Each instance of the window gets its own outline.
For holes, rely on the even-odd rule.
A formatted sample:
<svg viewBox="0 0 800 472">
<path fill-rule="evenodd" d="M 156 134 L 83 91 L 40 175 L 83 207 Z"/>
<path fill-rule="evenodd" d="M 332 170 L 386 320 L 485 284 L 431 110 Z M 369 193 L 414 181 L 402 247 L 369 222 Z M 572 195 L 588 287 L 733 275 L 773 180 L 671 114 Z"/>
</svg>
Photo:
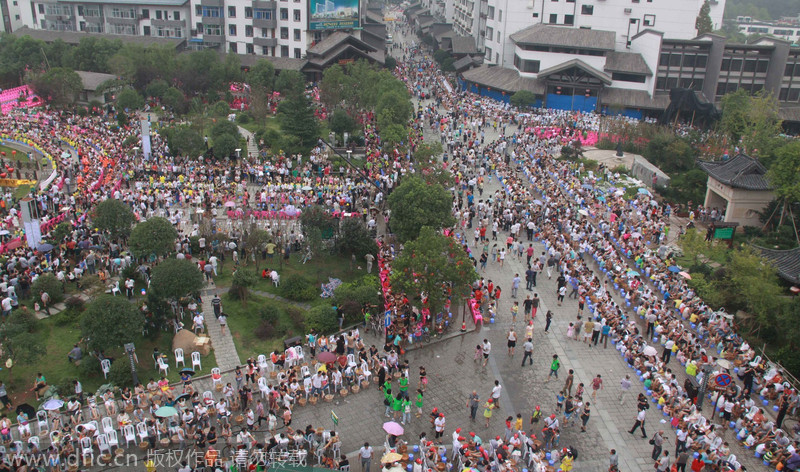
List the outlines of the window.
<svg viewBox="0 0 800 472">
<path fill-rule="evenodd" d="M 557 14 L 550 14 L 549 17 L 549 23 L 552 24 L 557 24 Z"/>
<path fill-rule="evenodd" d="M 289 30 L 287 27 L 284 27 L 280 28 L 280 38 L 285 40 L 288 39 L 289 39 Z M 288 55 L 288 50 L 287 53 L 285 56 L 282 57 L 287 57 Z"/>
<path fill-rule="evenodd" d="M 156 10 L 155 13 L 155 19 L 160 20 L 162 20 L 162 11 L 160 10 Z M 144 15 L 144 10 L 143 13 Z M 148 15 L 149 17 L 149 12 Z"/>
<path fill-rule="evenodd" d="M 620 81 L 638 83 L 645 83 L 646 79 L 646 76 L 641 74 L 624 73 L 612 72 L 612 80 L 616 81 Z"/>
<path fill-rule="evenodd" d="M 253 8 L 251 7 L 245 7 L 245 18 L 249 18 L 247 19 L 253 18 Z"/>
<path fill-rule="evenodd" d="M 270 55 L 270 50 L 268 46 L 262 46 L 261 50 L 263 55 L 267 56 Z"/>
<path fill-rule="evenodd" d="M 589 5 L 585 4 L 581 6 L 581 14 L 586 15 L 593 15 L 593 5 Z"/>
<path fill-rule="evenodd" d="M 488 9 L 488 15 L 487 13 L 488 18 L 494 20 L 495 12 L 495 7 L 491 6 L 489 6 Z"/>
<path fill-rule="evenodd" d="M 502 10 L 498 10 L 498 21 L 501 22 L 502 22 L 503 15 L 503 11 Z"/>
<path fill-rule="evenodd" d="M 487 27 L 486 30 L 486 39 L 489 41 L 493 41 L 493 35 L 494 31 L 493 28 L 489 27 Z"/>
<path fill-rule="evenodd" d="M 229 30 L 228 34 L 231 36 L 236 36 L 237 34 L 237 28 L 235 24 L 231 24 L 233 25 L 229 25 Z"/>
<path fill-rule="evenodd" d="M 764 60 L 759 60 L 757 65 L 757 69 L 756 72 L 761 73 L 766 73 L 768 69 L 769 63 L 768 61 Z"/>
<path fill-rule="evenodd" d="M 228 17 L 231 18 L 235 18 L 236 16 L 236 7 L 234 6 L 228 6 Z"/>
<path fill-rule="evenodd" d="M 564 24 L 567 25 L 574 25 L 574 15 L 568 14 L 564 16 Z"/>
<path fill-rule="evenodd" d="M 739 72 L 742 70 L 742 66 L 743 60 L 741 59 L 732 59 L 731 62 L 730 71 L 733 72 Z"/>
<path fill-rule="evenodd" d="M 301 30 L 299 29 L 294 29 L 293 32 L 293 40 L 296 41 L 300 41 L 301 39 Z"/>
<path fill-rule="evenodd" d="M 299 59 L 301 58 L 301 49 L 299 48 L 294 48 L 294 58 Z"/>
<path fill-rule="evenodd" d="M 517 69 L 521 72 L 528 73 L 538 73 L 540 69 L 540 61 L 536 60 L 526 60 L 522 59 L 517 55 L 515 55 L 514 60 L 514 64 Z"/>
<path fill-rule="evenodd" d="M 269 34 L 270 30 L 271 29 L 265 28 L 261 28 L 261 37 L 266 38 L 271 36 Z M 273 38 L 274 36 L 274 30 L 273 32 Z"/>
<path fill-rule="evenodd" d="M 800 97 L 800 89 L 790 89 L 789 92 L 788 100 L 794 102 L 798 101 Z"/>
<path fill-rule="evenodd" d="M 288 20 L 289 17 L 288 10 L 287 8 L 281 8 L 280 11 L 280 20 Z"/>
<path fill-rule="evenodd" d="M 202 6 L 200 5 L 196 5 L 195 8 L 195 16 L 199 16 L 198 17 L 202 16 Z"/>
<path fill-rule="evenodd" d="M 695 66 L 696 60 L 696 56 L 689 54 L 685 54 L 683 57 L 683 67 L 688 68 L 692 68 Z"/>
<path fill-rule="evenodd" d="M 149 9 L 142 9 L 141 12 L 141 17 L 144 19 L 149 19 L 150 17 L 149 13 Z M 79 7 L 79 15 L 88 16 L 83 12 L 81 12 L 81 11 L 83 7 Z M 158 16 L 159 11 L 157 11 L 157 19 L 161 19 Z"/>
<path fill-rule="evenodd" d="M 230 52 L 235 53 L 239 52 L 238 51 L 238 44 L 234 42 L 230 43 L 229 44 Z"/>
<path fill-rule="evenodd" d="M 250 25 L 246 25 L 245 28 L 245 36 L 248 37 L 253 37 L 254 35 L 253 31 L 253 27 Z"/>
<path fill-rule="evenodd" d="M 671 54 L 670 59 L 670 64 L 668 64 L 672 67 L 680 67 L 682 58 L 682 54 Z"/>
<path fill-rule="evenodd" d="M 696 64 L 694 65 L 698 68 L 705 68 L 707 64 L 707 58 L 709 58 L 705 55 L 698 55 L 696 59 Z"/>
<path fill-rule="evenodd" d="M 214 7 L 202 6 L 202 17 L 208 17 L 219 18 L 223 17 L 222 7 Z"/>
<path fill-rule="evenodd" d="M 748 60 L 744 61 L 744 67 L 743 72 L 754 73 L 756 69 L 757 64 L 757 60 Z"/>
<path fill-rule="evenodd" d="M 485 50 L 485 54 L 489 61 L 491 61 L 492 53 L 492 49 L 488 47 L 486 47 Z"/>
<path fill-rule="evenodd" d="M 246 53 L 249 54 L 255 54 L 254 45 L 250 43 L 247 43 L 246 46 Z"/>
<path fill-rule="evenodd" d="M 180 11 L 174 11 L 173 14 L 173 19 L 176 21 L 180 21 L 181 19 L 181 15 Z"/>
<path fill-rule="evenodd" d="M 297 9 L 294 9 L 293 12 L 293 21 L 298 22 L 302 21 L 301 20 L 301 10 Z"/>
<path fill-rule="evenodd" d="M 575 0 L 566 0 L 567 3 L 575 3 Z"/>
<path fill-rule="evenodd" d="M 207 35 L 218 36 L 222 36 L 222 27 L 219 25 L 204 25 L 204 34 Z"/>
<path fill-rule="evenodd" d="M 281 46 L 281 57 L 289 57 L 289 47 L 287 46 Z"/>
<path fill-rule="evenodd" d="M 669 60 L 670 54 L 668 53 L 661 53 L 659 62 L 659 66 L 669 66 Z"/>
<path fill-rule="evenodd" d="M 782 101 L 786 101 L 788 96 L 789 89 L 787 88 L 782 88 L 779 94 L 779 100 Z"/>
<path fill-rule="evenodd" d="M 655 19 L 656 19 L 655 15 L 651 14 L 645 14 L 643 20 L 643 25 L 646 26 L 655 26 Z"/>
<path fill-rule="evenodd" d="M 272 10 L 262 9 L 254 9 L 253 12 L 253 17 L 254 19 L 258 19 L 271 20 L 273 15 L 273 14 Z"/>
<path fill-rule="evenodd" d="M 143 29 L 143 35 L 146 36 L 150 36 L 151 34 L 151 27 L 147 26 L 144 26 Z"/>
<path fill-rule="evenodd" d="M 39 4 L 38 7 L 38 13 L 40 14 L 44 14 L 45 12 L 44 8 L 44 4 Z"/>
</svg>

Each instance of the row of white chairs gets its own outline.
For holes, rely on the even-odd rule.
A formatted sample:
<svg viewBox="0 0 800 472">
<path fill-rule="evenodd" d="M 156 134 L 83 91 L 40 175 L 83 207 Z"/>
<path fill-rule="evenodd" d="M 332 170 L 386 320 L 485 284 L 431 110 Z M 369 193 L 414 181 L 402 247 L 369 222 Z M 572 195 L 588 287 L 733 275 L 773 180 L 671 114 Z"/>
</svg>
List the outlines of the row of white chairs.
<svg viewBox="0 0 800 472">
<path fill-rule="evenodd" d="M 177 348 L 174 352 L 176 370 L 181 365 L 186 368 L 184 352 L 182 348 Z M 197 371 L 202 370 L 201 356 L 199 352 L 195 351 L 191 353 L 192 369 Z M 157 359 L 155 365 L 164 376 L 168 376 L 169 365 L 163 357 Z M 101 366 L 101 370 L 106 380 L 111 368 L 111 363 L 107 358 L 100 361 Z"/>
</svg>

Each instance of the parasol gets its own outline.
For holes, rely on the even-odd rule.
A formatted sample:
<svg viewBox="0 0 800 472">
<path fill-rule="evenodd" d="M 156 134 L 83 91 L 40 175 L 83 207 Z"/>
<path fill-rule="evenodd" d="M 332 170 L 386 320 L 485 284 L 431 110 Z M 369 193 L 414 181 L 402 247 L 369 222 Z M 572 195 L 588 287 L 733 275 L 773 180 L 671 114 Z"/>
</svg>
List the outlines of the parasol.
<svg viewBox="0 0 800 472">
<path fill-rule="evenodd" d="M 233 201 L 228 201 L 223 205 L 226 207 L 235 207 L 236 205 L 237 204 Z"/>
<path fill-rule="evenodd" d="M 179 372 L 183 373 L 187 373 L 191 376 L 195 375 L 195 371 L 192 369 L 187 367 L 185 368 L 184 368 Z"/>
<path fill-rule="evenodd" d="M 66 152 L 62 152 L 61 157 L 62 159 L 66 159 L 71 157 L 71 153 L 64 151 Z"/>
<path fill-rule="evenodd" d="M 539 206 L 543 205 L 542 204 L 542 202 L 540 200 L 536 199 L 532 201 L 534 202 L 533 203 Z"/>
<path fill-rule="evenodd" d="M 627 275 L 630 276 L 639 276 L 640 274 L 640 273 L 634 270 L 628 270 Z"/>
<path fill-rule="evenodd" d="M 35 418 L 36 414 L 36 412 L 35 408 L 30 405 L 26 403 L 24 403 L 17 406 L 15 411 L 18 415 L 20 412 L 24 412 L 27 415 L 29 419 Z"/>
<path fill-rule="evenodd" d="M 304 191 L 308 191 L 312 190 L 312 187 L 307 185 L 305 186 L 303 186 L 302 189 Z"/>
<path fill-rule="evenodd" d="M 0 230 L 0 236 L 5 236 L 10 234 L 11 233 L 7 230 Z"/>
<path fill-rule="evenodd" d="M 685 278 L 689 280 L 693 279 L 692 278 L 691 275 L 687 272 L 686 271 L 682 271 L 678 274 Z"/>
<path fill-rule="evenodd" d="M 642 352 L 643 355 L 648 356 L 656 356 L 657 354 L 655 347 L 651 346 L 646 346 Z"/>
<path fill-rule="evenodd" d="M 322 362 L 327 364 L 332 363 L 336 361 L 336 355 L 333 353 L 329 351 L 325 351 L 323 352 L 322 352 L 317 355 L 317 359 Z"/>
<path fill-rule="evenodd" d="M 730 361 L 726 359 L 717 359 L 717 365 L 724 369 L 729 370 L 733 367 Z"/>
<path fill-rule="evenodd" d="M 53 249 L 53 245 L 52 245 L 48 243 L 41 243 L 36 246 L 36 250 L 45 253 L 50 251 Z"/>
<path fill-rule="evenodd" d="M 175 398 L 174 403 L 177 403 L 185 401 L 190 399 L 192 394 L 186 393 Z"/>
<path fill-rule="evenodd" d="M 395 452 L 390 452 L 382 457 L 381 459 L 381 463 L 391 463 L 396 462 L 402 459 L 402 455 L 399 454 Z"/>
<path fill-rule="evenodd" d="M 401 436 L 404 432 L 404 428 L 399 424 L 393 421 L 390 421 L 383 424 L 383 430 L 389 434 L 396 436 Z"/>
<path fill-rule="evenodd" d="M 578 213 L 584 216 L 589 216 L 589 215 L 588 211 L 584 209 L 580 209 L 579 211 L 578 209 Z"/>
<path fill-rule="evenodd" d="M 669 266 L 668 269 L 670 272 L 677 273 L 681 271 L 679 267 L 674 265 L 673 266 Z"/>
<path fill-rule="evenodd" d="M 650 193 L 647 189 L 643 188 L 639 188 L 638 191 L 639 194 L 646 195 L 650 195 Z"/>
<path fill-rule="evenodd" d="M 171 417 L 177 415 L 177 409 L 171 406 L 163 406 L 155 411 L 155 415 L 161 418 L 166 418 Z"/>
<path fill-rule="evenodd" d="M 51 398 L 44 403 L 41 407 L 47 411 L 54 411 L 59 409 L 65 404 L 61 399 Z"/>
</svg>

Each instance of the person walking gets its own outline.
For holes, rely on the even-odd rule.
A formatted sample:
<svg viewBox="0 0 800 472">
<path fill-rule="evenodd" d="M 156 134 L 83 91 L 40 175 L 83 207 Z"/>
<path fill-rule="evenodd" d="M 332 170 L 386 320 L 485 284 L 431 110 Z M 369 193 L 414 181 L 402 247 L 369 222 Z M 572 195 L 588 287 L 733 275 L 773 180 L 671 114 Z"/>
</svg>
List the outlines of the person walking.
<svg viewBox="0 0 800 472">
<path fill-rule="evenodd" d="M 512 286 L 511 293 L 512 293 L 511 297 L 513 298 L 517 298 L 517 295 L 518 291 L 521 281 L 519 274 L 517 272 L 512 280 Z"/>
<path fill-rule="evenodd" d="M 651 458 L 655 461 L 657 461 L 663 449 L 663 445 L 664 439 L 663 434 L 664 434 L 663 430 L 658 430 L 660 431 L 656 432 L 649 442 L 653 447 Z M 663 451 L 668 452 L 669 451 Z"/>
<path fill-rule="evenodd" d="M 624 405 L 625 399 L 629 393 L 632 385 L 630 380 L 630 376 L 626 375 L 622 380 L 621 378 L 620 387 L 620 393 L 618 397 L 621 406 Z"/>
<path fill-rule="evenodd" d="M 471 421 L 476 421 L 476 415 L 479 405 L 479 396 L 476 390 L 473 390 L 469 396 L 466 403 L 470 410 L 470 417 Z"/>
<path fill-rule="evenodd" d="M 551 324 L 553 316 L 552 310 L 548 310 L 546 314 L 546 323 L 545 330 L 544 330 L 546 333 L 549 332 L 549 328 Z"/>
<path fill-rule="evenodd" d="M 619 461 L 618 455 L 615 449 L 611 449 L 610 451 L 609 462 L 609 472 L 616 472 L 620 469 L 618 469 Z"/>
<path fill-rule="evenodd" d="M 489 339 L 484 339 L 483 341 L 483 345 L 481 346 L 482 350 L 483 358 L 483 366 L 486 366 L 488 362 L 489 357 L 491 350 L 491 343 L 487 340 Z"/>
<path fill-rule="evenodd" d="M 501 394 L 502 390 L 502 386 L 500 384 L 499 380 L 495 380 L 494 385 L 491 396 L 495 407 L 500 409 L 499 401 Z"/>
<path fill-rule="evenodd" d="M 603 382 L 601 376 L 601 374 L 597 374 L 597 375 L 592 381 L 592 397 L 593 401 L 596 401 L 597 391 L 603 389 Z"/>
<path fill-rule="evenodd" d="M 566 394 L 567 395 L 571 395 L 571 390 L 573 386 L 574 382 L 574 370 L 569 368 L 567 377 L 566 377 L 564 386 L 563 390 Z"/>
<path fill-rule="evenodd" d="M 637 428 L 640 428 L 642 433 L 642 437 L 645 438 L 647 437 L 645 430 L 646 409 L 641 409 L 638 413 L 634 424 L 632 428 L 629 432 L 632 436 Z"/>
<path fill-rule="evenodd" d="M 560 361 L 557 354 L 554 354 L 552 358 L 553 359 L 551 362 L 550 371 L 548 375 L 548 380 L 547 378 L 546 382 L 550 382 L 550 377 L 555 377 L 557 380 L 558 376 L 558 371 L 560 367 Z"/>
<path fill-rule="evenodd" d="M 586 402 L 580 415 L 581 420 L 582 424 L 581 428 L 581 432 L 586 432 L 586 426 L 589 420 L 590 416 L 590 403 Z"/>
<path fill-rule="evenodd" d="M 668 472 L 670 464 L 669 455 L 669 451 L 663 451 L 663 454 L 660 460 L 657 460 L 656 469 L 657 472 Z"/>
<path fill-rule="evenodd" d="M 489 428 L 489 424 L 493 413 L 492 409 L 496 408 L 496 405 L 494 404 L 492 399 L 490 397 L 484 405 L 484 417 L 486 421 L 485 427 L 488 429 Z"/>
<path fill-rule="evenodd" d="M 523 357 L 521 366 L 524 367 L 525 360 L 528 359 L 529 361 L 529 365 L 532 365 L 532 355 L 533 347 L 532 338 L 529 337 L 523 345 L 524 356 Z"/>
<path fill-rule="evenodd" d="M 508 356 L 513 357 L 515 352 L 515 348 L 517 340 L 517 335 L 513 327 L 511 327 L 507 335 L 507 340 Z"/>
<path fill-rule="evenodd" d="M 531 313 L 533 302 L 529 295 L 527 295 L 525 300 L 523 302 L 523 308 L 525 321 L 527 322 L 531 314 Z"/>
<path fill-rule="evenodd" d="M 369 442 L 365 442 L 359 451 L 361 462 L 362 472 L 370 472 L 371 461 L 373 456 L 373 448 L 369 444 Z"/>
</svg>

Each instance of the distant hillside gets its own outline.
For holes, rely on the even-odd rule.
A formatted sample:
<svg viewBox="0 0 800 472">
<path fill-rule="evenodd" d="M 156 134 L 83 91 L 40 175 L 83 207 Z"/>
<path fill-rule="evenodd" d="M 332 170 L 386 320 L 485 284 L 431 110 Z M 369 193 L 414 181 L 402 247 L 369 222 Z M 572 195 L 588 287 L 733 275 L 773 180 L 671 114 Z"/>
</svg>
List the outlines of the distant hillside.
<svg viewBox="0 0 800 472">
<path fill-rule="evenodd" d="M 785 16 L 796 16 L 800 15 L 800 0 L 727 0 L 724 14 L 726 18 L 735 18 L 738 16 L 748 16 L 762 20 L 767 20 L 778 19 Z"/>
</svg>

